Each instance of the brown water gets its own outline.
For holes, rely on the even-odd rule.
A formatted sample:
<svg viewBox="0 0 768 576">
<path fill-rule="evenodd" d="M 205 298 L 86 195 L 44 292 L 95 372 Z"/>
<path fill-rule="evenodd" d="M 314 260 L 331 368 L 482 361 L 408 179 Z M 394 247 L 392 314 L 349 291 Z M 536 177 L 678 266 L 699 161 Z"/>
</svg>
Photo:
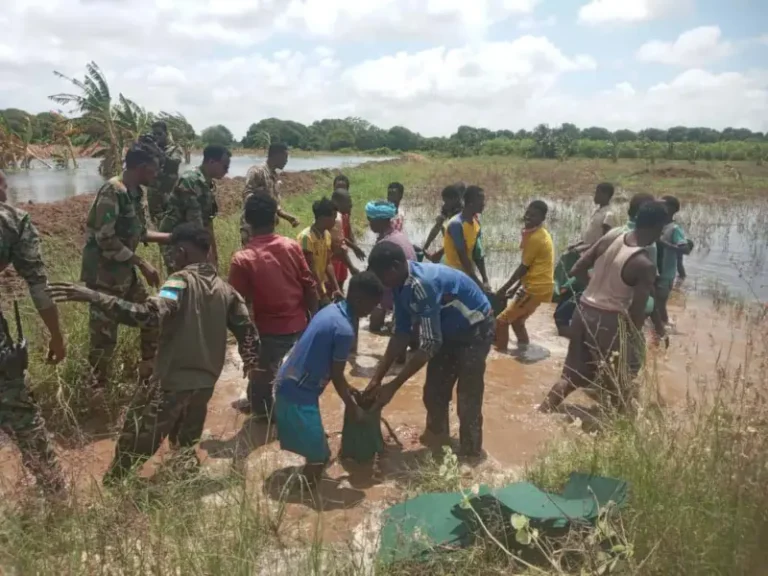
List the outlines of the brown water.
<svg viewBox="0 0 768 576">
<path fill-rule="evenodd" d="M 572 417 L 580 415 L 586 425 L 595 423 L 577 408 L 592 405 L 587 396 L 578 393 L 568 400 L 568 415 L 547 416 L 536 413 L 536 407 L 560 373 L 568 342 L 556 335 L 552 319 L 552 306 L 543 306 L 531 319 L 528 326 L 534 343 L 549 352 L 546 358 L 534 364 L 523 364 L 513 357 L 492 352 L 488 362 L 484 408 L 485 447 L 490 459 L 476 469 L 463 471 L 473 477 L 469 482 L 498 482 L 519 477 L 525 465 L 531 463 L 548 443 L 566 435 L 583 433 Z M 321 506 L 320 529 L 328 541 L 346 540 L 363 521 L 407 495 L 413 469 L 428 451 L 418 440 L 426 420 L 421 398 L 424 370 L 411 380 L 383 413 L 398 441 L 385 432 L 387 451 L 374 466 L 348 466 L 335 461 L 321 487 L 322 505 L 293 494 L 288 497 L 284 526 L 288 534 L 310 537 L 318 520 L 317 511 Z M 687 398 L 696 396 L 704 384 L 713 384 L 717 370 L 734 370 L 745 363 L 747 356 L 758 357 L 744 319 L 730 310 L 715 310 L 709 302 L 676 294 L 670 309 L 680 334 L 673 337 L 669 351 L 651 350 L 641 382 L 655 390 L 649 396 L 668 410 L 681 409 Z M 249 487 L 276 507 L 287 477 L 303 460 L 281 450 L 266 425 L 251 423 L 231 407 L 232 402 L 244 396 L 246 384 L 234 359 L 228 363 L 211 402 L 200 452 L 207 473 L 218 477 L 234 470 L 246 473 Z M 81 449 L 61 451 L 61 458 L 79 493 L 94 495 L 112 456 L 113 440 L 104 438 Z M 361 330 L 360 353 L 349 369 L 351 383 L 360 388 L 365 386 L 374 365 L 386 346 L 386 339 Z M 334 455 L 339 451 L 343 413 L 342 403 L 330 386 L 321 399 L 322 413 Z M 14 448 L 7 446 L 0 450 L 0 468 L 3 480 L 0 489 L 9 498 L 27 483 Z M 150 475 L 165 454 L 165 449 L 145 467 L 144 475 Z M 206 496 L 206 502 L 214 504 L 225 502 L 225 495 Z M 458 425 L 454 408 L 451 425 L 455 436 Z"/>
</svg>

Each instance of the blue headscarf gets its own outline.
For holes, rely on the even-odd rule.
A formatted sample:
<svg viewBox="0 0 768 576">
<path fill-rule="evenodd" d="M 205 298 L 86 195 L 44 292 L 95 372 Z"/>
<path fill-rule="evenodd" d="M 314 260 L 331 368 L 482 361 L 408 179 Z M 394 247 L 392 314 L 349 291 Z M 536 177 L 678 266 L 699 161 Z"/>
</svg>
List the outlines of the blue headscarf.
<svg viewBox="0 0 768 576">
<path fill-rule="evenodd" d="M 367 218 L 373 220 L 392 220 L 397 214 L 397 209 L 395 205 L 389 202 L 379 201 L 371 201 L 366 204 L 365 211 Z"/>
</svg>

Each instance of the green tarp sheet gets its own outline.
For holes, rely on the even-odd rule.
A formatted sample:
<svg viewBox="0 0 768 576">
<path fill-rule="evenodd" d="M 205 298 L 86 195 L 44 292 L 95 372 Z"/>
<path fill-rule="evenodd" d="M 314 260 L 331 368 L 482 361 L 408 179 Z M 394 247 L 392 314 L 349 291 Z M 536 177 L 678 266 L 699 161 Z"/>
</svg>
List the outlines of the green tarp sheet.
<svg viewBox="0 0 768 576">
<path fill-rule="evenodd" d="M 531 525 L 543 530 L 564 528 L 573 522 L 595 522 L 601 507 L 612 501 L 621 507 L 626 501 L 628 489 L 627 483 L 621 480 L 577 473 L 572 473 L 561 494 L 546 493 L 533 484 L 522 482 L 491 490 L 482 485 L 479 493 L 470 500 L 473 508 L 491 530 L 507 529 L 512 514 L 521 514 L 529 518 Z M 471 544 L 476 528 L 475 512 L 461 508 L 462 494 L 458 493 L 425 494 L 384 511 L 379 554 L 384 563 L 422 557 L 448 547 L 458 548 Z"/>
</svg>

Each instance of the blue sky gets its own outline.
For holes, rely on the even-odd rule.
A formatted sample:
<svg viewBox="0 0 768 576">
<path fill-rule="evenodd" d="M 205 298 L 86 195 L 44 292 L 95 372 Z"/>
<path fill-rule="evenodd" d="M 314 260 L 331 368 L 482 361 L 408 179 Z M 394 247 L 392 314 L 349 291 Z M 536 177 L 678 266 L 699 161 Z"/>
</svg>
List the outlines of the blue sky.
<svg viewBox="0 0 768 576">
<path fill-rule="evenodd" d="M 7 33 L 0 40 L 0 106 L 42 111 L 54 107 L 46 96 L 69 88 L 51 70 L 82 77 L 86 61 L 95 60 L 106 73 L 112 87 L 151 110 L 182 111 L 198 129 L 221 122 L 241 136 L 252 122 L 271 116 L 307 122 L 327 117 L 359 116 L 386 128 L 399 123 L 428 135 L 450 134 L 460 123 L 509 130 L 565 122 L 637 129 L 649 126 L 700 125 L 722 128 L 733 125 L 768 131 L 768 19 L 757 0 L 478 0 L 210 0 L 5 0 L 0 21 Z"/>
</svg>

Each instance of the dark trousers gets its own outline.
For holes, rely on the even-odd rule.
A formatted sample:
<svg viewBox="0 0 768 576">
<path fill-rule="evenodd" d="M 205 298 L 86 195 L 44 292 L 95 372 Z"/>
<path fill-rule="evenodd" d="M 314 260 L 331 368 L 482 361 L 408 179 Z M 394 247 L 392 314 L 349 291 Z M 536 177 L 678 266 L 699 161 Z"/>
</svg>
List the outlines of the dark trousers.
<svg viewBox="0 0 768 576">
<path fill-rule="evenodd" d="M 494 334 L 494 319 L 488 319 L 458 338 L 445 340 L 439 350 L 428 363 L 423 399 L 427 412 L 427 430 L 436 435 L 449 435 L 449 408 L 454 386 L 458 383 L 457 390 L 457 408 L 460 425 L 459 435 L 462 454 L 472 456 L 480 455 L 482 448 L 484 377 L 487 357 L 490 351 Z"/>
<path fill-rule="evenodd" d="M 173 432 L 180 449 L 186 451 L 188 457 L 196 462 L 194 447 L 202 433 L 207 412 L 207 405 L 213 394 L 214 388 L 183 391 L 174 391 L 162 390 L 156 382 L 150 388 L 137 394 L 132 403 L 117 442 L 114 459 L 105 478 L 121 478 L 148 460 L 158 449 L 164 440 Z"/>
<path fill-rule="evenodd" d="M 252 414 L 263 417 L 271 414 L 274 400 L 274 382 L 282 361 L 299 338 L 302 333 L 296 333 L 285 335 L 260 335 L 260 342 L 259 370 L 250 375 L 248 387 L 248 399 L 251 405 Z"/>
</svg>

